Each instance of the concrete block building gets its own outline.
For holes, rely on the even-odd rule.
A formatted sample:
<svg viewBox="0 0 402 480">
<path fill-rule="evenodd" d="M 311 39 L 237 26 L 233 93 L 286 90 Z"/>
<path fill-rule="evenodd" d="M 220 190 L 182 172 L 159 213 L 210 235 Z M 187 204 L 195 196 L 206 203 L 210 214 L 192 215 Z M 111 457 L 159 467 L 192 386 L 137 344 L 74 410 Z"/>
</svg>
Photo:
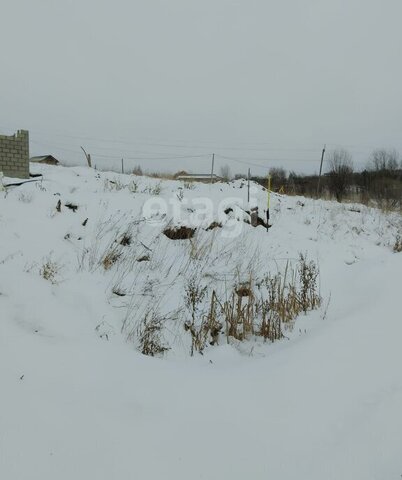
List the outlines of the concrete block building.
<svg viewBox="0 0 402 480">
<path fill-rule="evenodd" d="M 18 130 L 17 133 L 11 136 L 0 135 L 0 172 L 3 172 L 4 176 L 19 178 L 29 178 L 29 133 L 25 130 Z"/>
</svg>

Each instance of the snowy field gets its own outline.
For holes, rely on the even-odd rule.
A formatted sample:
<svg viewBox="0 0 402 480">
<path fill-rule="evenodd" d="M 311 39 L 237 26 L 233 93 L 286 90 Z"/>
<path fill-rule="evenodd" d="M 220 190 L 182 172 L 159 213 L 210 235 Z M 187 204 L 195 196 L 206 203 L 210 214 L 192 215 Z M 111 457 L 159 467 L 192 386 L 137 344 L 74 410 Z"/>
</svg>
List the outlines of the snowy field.
<svg viewBox="0 0 402 480">
<path fill-rule="evenodd" d="M 393 253 L 393 247 L 402 230 L 402 216 L 352 204 L 344 204 L 271 194 L 271 229 L 249 226 L 249 205 L 265 209 L 268 195 L 261 186 L 252 185 L 248 206 L 246 182 L 240 180 L 227 184 L 197 185 L 76 168 L 30 166 L 44 178 L 0 193 L 0 478 L 5 480 L 136 479 L 309 479 L 400 479 L 402 475 L 402 253 Z M 284 339 L 271 343 L 252 335 L 246 342 L 227 341 L 222 334 L 217 345 L 207 345 L 202 354 L 190 355 L 191 338 L 183 326 L 189 313 L 184 304 L 185 288 L 195 277 L 222 296 L 242 282 L 295 268 L 301 252 L 319 267 L 320 308 L 298 316 L 292 328 L 286 328 Z M 159 357 L 143 356 L 138 350 L 138 324 L 150 311 L 165 319 L 160 337 L 167 351 Z M 191 240 L 171 240 L 162 233 L 167 228 L 192 225 L 196 233 Z M 207 229 L 214 221 L 219 227 Z"/>
</svg>

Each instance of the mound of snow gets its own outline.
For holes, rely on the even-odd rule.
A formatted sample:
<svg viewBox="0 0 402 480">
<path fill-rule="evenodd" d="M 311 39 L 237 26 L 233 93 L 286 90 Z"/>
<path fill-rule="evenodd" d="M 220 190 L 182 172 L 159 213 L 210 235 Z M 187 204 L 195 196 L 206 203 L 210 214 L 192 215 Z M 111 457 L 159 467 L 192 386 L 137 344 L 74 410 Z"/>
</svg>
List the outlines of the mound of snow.
<svg viewBox="0 0 402 480">
<path fill-rule="evenodd" d="M 260 478 L 359 479 L 399 478 L 402 473 L 400 450 L 402 443 L 402 378 L 400 374 L 402 326 L 400 306 L 402 255 L 391 251 L 402 224 L 401 216 L 364 207 L 276 195 L 271 196 L 271 230 L 247 224 L 247 189 L 242 181 L 213 185 L 195 184 L 189 189 L 179 182 L 98 172 L 85 168 L 34 166 L 44 179 L 0 192 L 0 477 L 9 480 L 26 479 L 195 478 L 220 479 Z M 270 345 L 257 340 L 208 347 L 202 356 L 189 357 L 189 341 L 178 318 L 184 314 L 183 289 L 195 275 L 211 288 L 222 289 L 246 279 L 251 268 L 256 279 L 268 272 L 276 273 L 296 261 L 301 251 L 320 265 L 322 309 L 300 317 L 283 340 Z M 152 306 L 171 322 L 163 337 L 171 349 L 162 360 L 143 356 L 135 349 L 138 322 Z M 165 227 L 182 225 L 197 228 L 192 240 L 171 240 L 162 234 Z M 264 219 L 267 191 L 254 184 L 250 196 Z M 208 231 L 212 221 L 221 225 Z"/>
</svg>

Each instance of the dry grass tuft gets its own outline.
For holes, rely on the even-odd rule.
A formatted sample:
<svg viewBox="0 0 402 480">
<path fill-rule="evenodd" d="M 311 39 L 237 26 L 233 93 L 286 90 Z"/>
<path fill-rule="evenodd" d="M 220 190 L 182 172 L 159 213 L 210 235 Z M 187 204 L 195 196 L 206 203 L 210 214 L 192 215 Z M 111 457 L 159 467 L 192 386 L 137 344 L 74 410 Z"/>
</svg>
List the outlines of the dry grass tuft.
<svg viewBox="0 0 402 480">
<path fill-rule="evenodd" d="M 207 287 L 201 285 L 200 280 L 190 279 L 185 289 L 185 303 L 191 314 L 191 320 L 185 321 L 184 328 L 192 335 L 191 356 L 196 352 L 202 353 L 208 343 L 213 346 L 218 343 L 220 334 L 224 334 L 228 343 L 233 339 L 237 341 L 244 341 L 255 335 L 272 342 L 283 338 L 285 329 L 292 329 L 296 318 L 300 313 L 319 308 L 321 304 L 321 298 L 318 291 L 318 279 L 319 271 L 317 265 L 312 261 L 308 261 L 305 255 L 300 255 L 298 265 L 294 270 L 287 264 L 284 272 L 273 275 L 268 274 L 258 282 L 253 281 L 254 276 L 250 273 L 248 282 L 240 283 L 231 289 L 224 292 L 223 298 L 218 298 L 215 289 L 209 297 Z M 210 298 L 207 302 L 203 300 Z"/>
<path fill-rule="evenodd" d="M 217 307 L 218 303 L 215 291 L 212 292 L 209 310 L 207 315 L 203 315 L 200 324 L 196 323 L 195 313 L 198 305 L 202 300 L 206 291 L 205 287 L 201 289 L 191 282 L 187 290 L 187 306 L 191 309 L 192 315 L 192 321 L 185 322 L 184 327 L 185 331 L 190 331 L 192 341 L 190 353 L 192 357 L 195 351 L 202 354 L 207 344 L 214 345 L 218 344 L 219 340 L 219 336 L 222 330 L 222 325 L 217 319 Z"/>
<path fill-rule="evenodd" d="M 141 353 L 145 355 L 152 356 L 161 355 L 170 349 L 170 348 L 163 344 L 162 337 L 163 321 L 164 319 L 160 317 L 154 312 L 147 312 L 144 318 L 137 329 L 137 334 Z"/>
<path fill-rule="evenodd" d="M 316 264 L 312 261 L 307 261 L 306 255 L 300 254 L 299 259 L 298 271 L 301 283 L 300 300 L 302 308 L 304 312 L 318 308 L 321 304 L 321 297 L 317 293 L 317 281 L 319 272 Z"/>
<path fill-rule="evenodd" d="M 118 251 L 115 249 L 110 249 L 103 258 L 102 260 L 102 264 L 105 270 L 110 270 L 114 264 L 118 261 L 122 254 Z"/>
<path fill-rule="evenodd" d="M 42 266 L 40 269 L 40 275 L 46 280 L 52 283 L 52 284 L 56 284 L 57 282 L 57 277 L 59 273 L 60 269 L 60 268 L 57 263 L 56 263 L 51 260 L 47 260 Z"/>
<path fill-rule="evenodd" d="M 118 243 L 122 246 L 127 246 L 131 245 L 132 241 L 132 236 L 130 232 L 125 232 L 118 241 Z"/>
<path fill-rule="evenodd" d="M 214 239 L 206 237 L 207 238 L 197 238 L 192 239 L 190 237 L 189 241 L 190 241 L 188 253 L 191 260 L 199 260 L 207 258 L 213 246 Z"/>
<path fill-rule="evenodd" d="M 394 246 L 393 245 L 393 250 L 395 253 L 399 253 L 402 252 L 402 237 L 399 235 L 397 235 Z"/>
</svg>

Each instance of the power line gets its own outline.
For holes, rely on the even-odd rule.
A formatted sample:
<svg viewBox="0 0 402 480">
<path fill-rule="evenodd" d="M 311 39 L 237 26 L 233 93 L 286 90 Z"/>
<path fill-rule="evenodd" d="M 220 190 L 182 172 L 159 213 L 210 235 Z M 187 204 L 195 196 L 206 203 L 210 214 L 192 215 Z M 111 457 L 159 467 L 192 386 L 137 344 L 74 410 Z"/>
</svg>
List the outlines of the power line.
<svg viewBox="0 0 402 480">
<path fill-rule="evenodd" d="M 124 154 L 123 155 L 126 160 L 170 160 L 192 158 L 197 158 L 208 157 L 208 154 L 204 153 L 205 154 L 189 155 L 175 155 L 167 154 L 163 156 L 150 156 L 146 157 L 136 156 L 128 156 Z M 96 157 L 109 159 L 114 160 L 120 160 L 122 155 L 112 155 L 98 152 L 91 149 L 91 154 Z M 32 140 L 34 144 L 47 146 L 51 145 L 62 151 L 65 151 L 71 153 L 80 153 L 78 147 L 77 150 L 68 149 L 60 147 L 55 144 L 51 144 L 39 142 Z M 143 154 L 156 155 L 152 152 L 143 152 Z"/>
<path fill-rule="evenodd" d="M 214 150 L 261 151 L 273 151 L 281 152 L 290 151 L 316 153 L 321 150 L 321 143 L 316 143 L 317 147 L 305 148 L 306 143 L 300 142 L 301 147 L 280 147 L 274 146 L 273 142 L 245 142 L 242 147 L 237 143 L 229 145 L 218 144 L 215 142 L 207 142 L 197 141 L 196 144 L 171 143 L 154 141 L 129 141 L 125 139 L 99 137 L 48 132 L 42 130 L 30 129 L 30 132 L 35 133 L 40 135 L 53 136 L 83 141 L 92 141 L 102 143 L 106 143 L 128 145 L 141 145 L 155 147 L 185 149 L 192 150 L 190 149 Z M 376 147 L 375 146 L 363 145 L 356 145 L 335 143 L 327 142 L 327 145 L 333 148 L 346 148 L 353 149 L 355 153 L 365 154 L 364 150 L 368 151 Z M 2 129 L 10 129 L 10 127 L 1 126 Z M 201 146 L 200 143 L 206 143 Z"/>
<path fill-rule="evenodd" d="M 260 159 L 270 164 L 270 166 L 256 163 L 252 162 L 259 159 L 248 159 L 243 157 L 243 159 L 239 159 L 238 157 L 234 157 L 225 155 L 218 154 L 217 156 L 220 158 L 232 161 L 246 165 L 262 168 L 270 168 L 274 162 L 314 162 L 316 161 L 312 158 L 306 159 L 301 158 L 297 159 L 295 158 L 291 159 L 287 158 L 263 159 Z"/>
<path fill-rule="evenodd" d="M 316 162 L 316 156 L 321 149 L 313 149 L 290 147 L 273 147 L 272 143 L 250 144 L 248 145 L 271 145 L 267 148 L 239 147 L 221 147 L 190 145 L 134 141 L 126 141 L 117 139 L 111 140 L 87 136 L 43 133 L 39 136 L 45 135 L 49 136 L 53 135 L 75 140 L 86 140 L 90 144 L 84 145 L 91 153 L 93 157 L 114 161 L 120 161 L 123 156 L 126 161 L 143 162 L 184 160 L 209 158 L 212 152 L 218 150 L 217 158 L 255 168 L 269 170 L 272 166 L 283 163 L 312 164 Z M 75 149 L 71 142 L 41 142 L 31 138 L 31 142 L 44 148 L 52 148 L 64 152 L 73 154 L 78 157 L 80 153 L 79 146 Z M 156 151 L 136 150 L 127 151 L 123 148 L 103 145 L 91 145 L 91 141 L 101 144 L 106 142 L 124 145 L 147 145 Z M 309 158 L 289 157 L 282 158 L 280 152 L 291 152 L 291 151 L 303 153 L 309 152 L 313 153 Z M 278 156 L 268 155 L 272 158 L 262 157 L 257 157 L 250 155 L 253 151 L 265 151 L 278 152 Z M 360 148 L 356 145 L 326 144 L 332 147 Z M 240 151 L 237 156 L 218 152 L 223 150 L 230 151 L 235 150 Z M 189 154 L 180 151 L 167 151 L 172 148 L 189 150 Z M 166 151 L 159 151 L 163 146 Z M 33 132 L 40 132 L 34 128 Z M 245 152 L 243 156 L 240 152 Z"/>
</svg>

